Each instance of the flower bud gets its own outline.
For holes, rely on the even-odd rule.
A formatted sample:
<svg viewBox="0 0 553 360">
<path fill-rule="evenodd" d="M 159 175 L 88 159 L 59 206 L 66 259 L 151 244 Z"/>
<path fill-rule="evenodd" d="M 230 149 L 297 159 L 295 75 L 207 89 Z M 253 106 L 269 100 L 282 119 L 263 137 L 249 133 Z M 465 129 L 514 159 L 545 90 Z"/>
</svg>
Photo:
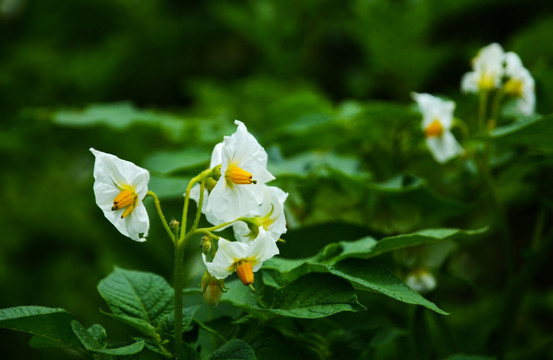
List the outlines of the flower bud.
<svg viewBox="0 0 553 360">
<path fill-rule="evenodd" d="M 180 226 L 180 222 L 173 218 L 172 220 L 171 218 L 170 224 L 169 224 L 172 229 L 178 228 Z"/>
<path fill-rule="evenodd" d="M 212 248 L 212 244 L 211 239 L 207 236 L 203 236 L 205 237 L 202 237 L 200 245 L 202 253 L 208 255 L 209 252 Z"/>
<path fill-rule="evenodd" d="M 216 306 L 219 302 L 222 296 L 222 294 L 225 290 L 224 284 L 224 280 L 219 280 L 212 276 L 206 271 L 202 277 L 202 282 L 201 284 L 203 297 L 206 303 L 212 306 Z"/>
</svg>

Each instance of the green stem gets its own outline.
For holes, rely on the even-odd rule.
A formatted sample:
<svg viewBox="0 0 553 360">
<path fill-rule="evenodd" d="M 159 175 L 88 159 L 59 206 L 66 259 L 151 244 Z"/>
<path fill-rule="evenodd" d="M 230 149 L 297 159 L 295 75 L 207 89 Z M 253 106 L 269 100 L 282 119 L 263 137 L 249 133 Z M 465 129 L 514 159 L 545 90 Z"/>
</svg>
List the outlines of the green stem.
<svg viewBox="0 0 553 360">
<path fill-rule="evenodd" d="M 205 186 L 206 182 L 206 178 L 205 177 L 201 179 L 200 188 L 200 192 L 197 211 L 193 225 L 190 231 L 194 231 L 197 227 L 198 226 L 202 211 L 203 204 L 204 198 Z"/>
<path fill-rule="evenodd" d="M 484 90 L 480 92 L 479 102 L 478 117 L 478 127 L 479 131 L 484 131 L 485 121 L 487 106 L 488 92 Z"/>
<path fill-rule="evenodd" d="M 154 200 L 155 206 L 162 223 L 166 231 L 173 243 L 175 243 L 175 237 L 164 216 L 161 207 L 159 199 L 155 193 L 151 191 L 147 191 L 147 196 L 151 196 Z"/>
<path fill-rule="evenodd" d="M 183 315 L 182 317 L 183 301 L 184 271 L 183 267 L 185 243 L 184 241 L 182 242 L 178 242 L 175 247 L 174 279 L 175 303 L 175 359 L 181 359 L 183 347 L 182 336 L 183 332 L 182 325 Z"/>
<path fill-rule="evenodd" d="M 182 336 L 183 331 L 182 326 L 183 291 L 184 283 L 184 268 L 183 264 L 184 258 L 184 254 L 187 241 L 196 231 L 191 231 L 187 235 L 186 228 L 190 192 L 194 184 L 201 180 L 204 185 L 206 176 L 212 172 L 212 169 L 206 169 L 198 175 L 190 180 L 185 193 L 184 205 L 180 232 L 178 237 L 175 242 L 174 282 L 175 300 L 175 355 L 176 359 L 181 359 L 183 347 Z M 198 212 L 201 212 L 201 205 L 199 203 Z M 200 198 L 203 194 L 203 191 L 200 192 Z"/>
<path fill-rule="evenodd" d="M 492 107 L 491 117 L 488 122 L 488 128 L 489 130 L 493 129 L 496 125 L 498 121 L 500 105 L 504 94 L 504 91 L 502 87 L 495 95 L 493 100 Z"/>
</svg>

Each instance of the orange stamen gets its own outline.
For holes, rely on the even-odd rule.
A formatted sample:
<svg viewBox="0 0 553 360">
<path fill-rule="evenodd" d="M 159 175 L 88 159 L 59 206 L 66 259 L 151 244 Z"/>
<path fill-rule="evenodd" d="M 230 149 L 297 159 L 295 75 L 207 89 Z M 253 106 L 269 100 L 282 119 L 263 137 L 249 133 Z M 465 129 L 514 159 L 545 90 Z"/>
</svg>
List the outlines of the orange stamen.
<svg viewBox="0 0 553 360">
<path fill-rule="evenodd" d="M 444 129 L 441 123 L 438 119 L 434 119 L 424 130 L 426 138 L 431 137 L 438 137 L 442 135 L 444 131 Z"/>
<path fill-rule="evenodd" d="M 241 261 L 237 267 L 236 272 L 242 283 L 246 286 L 253 284 L 254 280 L 253 268 L 251 263 L 246 261 Z"/>
<path fill-rule="evenodd" d="M 242 169 L 237 166 L 229 166 L 229 167 L 225 173 L 225 175 L 226 179 L 236 184 L 256 184 L 256 180 L 252 180 L 252 174 Z"/>
<path fill-rule="evenodd" d="M 134 189 L 130 190 L 129 189 L 125 189 L 118 194 L 114 200 L 111 210 L 114 211 L 121 209 L 125 209 L 122 214 L 120 218 L 124 218 L 127 216 L 133 211 L 136 206 L 138 195 L 134 191 Z"/>
</svg>

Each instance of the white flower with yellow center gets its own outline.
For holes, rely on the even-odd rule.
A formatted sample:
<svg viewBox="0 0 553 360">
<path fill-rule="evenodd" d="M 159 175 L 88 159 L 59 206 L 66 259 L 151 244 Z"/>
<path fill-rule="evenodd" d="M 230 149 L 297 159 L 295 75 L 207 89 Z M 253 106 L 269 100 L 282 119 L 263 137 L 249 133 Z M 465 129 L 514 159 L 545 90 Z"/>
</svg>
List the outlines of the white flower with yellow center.
<svg viewBox="0 0 553 360">
<path fill-rule="evenodd" d="M 478 93 L 482 91 L 489 91 L 497 88 L 501 85 L 501 80 L 504 74 L 504 52 L 502 47 L 498 43 L 493 43 L 481 49 L 480 49 L 477 55 L 472 61 L 473 71 L 465 74 L 462 79 L 461 88 L 462 91 L 470 93 Z"/>
<path fill-rule="evenodd" d="M 463 149 L 457 141 L 451 132 L 451 128 L 453 121 L 453 112 L 455 107 L 455 103 L 451 101 L 445 101 L 429 94 L 425 94 L 413 93 L 413 98 L 416 101 L 423 116 L 422 126 L 425 136 L 427 145 L 436 161 L 440 163 L 444 163 L 457 156 L 463 153 Z"/>
<path fill-rule="evenodd" d="M 241 241 L 246 242 L 254 240 L 258 234 L 258 230 L 260 226 L 268 232 L 266 233 L 276 241 L 287 231 L 286 224 L 286 219 L 284 213 L 284 202 L 289 194 L 277 187 L 269 186 L 265 186 L 264 191 L 264 197 L 262 202 L 258 207 L 245 217 L 249 217 L 248 223 L 240 221 L 233 225 L 234 233 L 236 238 Z"/>
<path fill-rule="evenodd" d="M 263 200 L 265 183 L 274 179 L 274 176 L 267 171 L 267 155 L 265 151 L 257 141 L 247 130 L 246 126 L 236 119 L 235 123 L 239 127 L 233 135 L 225 137 L 222 145 L 217 145 L 212 154 L 211 166 L 221 165 L 221 177 L 209 195 L 208 201 L 205 211 L 207 219 L 213 224 L 217 224 L 230 221 L 247 214 L 258 206 Z"/>
<path fill-rule="evenodd" d="M 97 205 L 101 208 L 106 218 L 123 234 L 137 241 L 145 241 L 149 228 L 149 220 L 147 212 L 142 202 L 148 191 L 149 172 L 128 161 L 123 160 L 113 155 L 90 148 L 95 157 L 94 174 L 94 191 Z"/>
<path fill-rule="evenodd" d="M 513 52 L 508 52 L 505 54 L 506 76 L 508 78 L 503 88 L 506 94 L 513 96 L 517 98 L 517 107 L 520 112 L 525 115 L 529 115 L 533 113 L 535 108 L 535 82 L 529 71 L 524 67 L 521 60 L 517 54 Z"/>
<path fill-rule="evenodd" d="M 203 254 L 203 259 L 209 273 L 217 279 L 224 279 L 235 271 L 244 285 L 251 285 L 254 281 L 254 273 L 260 269 L 263 263 L 279 253 L 279 250 L 273 238 L 260 226 L 259 234 L 255 240 L 246 243 L 237 241 L 231 242 L 222 238 L 218 239 L 218 249 L 214 257 L 212 262 L 207 262 L 205 254 Z"/>
</svg>

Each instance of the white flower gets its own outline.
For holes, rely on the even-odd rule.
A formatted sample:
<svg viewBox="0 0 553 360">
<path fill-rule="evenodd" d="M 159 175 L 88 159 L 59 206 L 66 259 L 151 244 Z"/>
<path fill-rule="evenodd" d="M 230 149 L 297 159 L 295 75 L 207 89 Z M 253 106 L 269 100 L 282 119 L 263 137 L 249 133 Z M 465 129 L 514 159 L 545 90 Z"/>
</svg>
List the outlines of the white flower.
<svg viewBox="0 0 553 360">
<path fill-rule="evenodd" d="M 504 52 L 501 46 L 497 43 L 493 43 L 481 49 L 480 49 L 477 55 L 472 61 L 473 71 L 465 74 L 462 79 L 461 88 L 462 91 L 472 93 L 478 93 L 481 91 L 488 91 L 499 87 L 504 73 Z"/>
<path fill-rule="evenodd" d="M 242 122 L 235 120 L 238 127 L 237 131 L 232 135 L 224 138 L 222 145 L 218 144 L 213 151 L 211 162 L 211 167 L 221 164 L 221 177 L 209 195 L 208 201 L 205 211 L 208 221 L 215 224 L 231 221 L 248 213 L 262 202 L 264 193 L 264 184 L 275 178 L 266 170 L 267 154 L 257 141 L 247 130 L 246 126 Z"/>
<path fill-rule="evenodd" d="M 455 103 L 451 101 L 445 101 L 433 96 L 429 94 L 425 94 L 413 93 L 413 98 L 416 101 L 423 116 L 422 126 L 426 139 L 426 143 L 436 161 L 440 163 L 444 163 L 448 161 L 452 158 L 463 153 L 463 149 L 457 141 L 451 132 L 451 128 L 453 120 L 453 112 L 455 107 Z"/>
<path fill-rule="evenodd" d="M 529 71 L 523 66 L 522 62 L 517 54 L 513 52 L 508 52 L 505 54 L 506 74 L 508 79 L 504 86 L 504 89 L 507 94 L 517 97 L 517 107 L 520 112 L 525 115 L 533 114 L 535 107 L 535 82 Z"/>
<path fill-rule="evenodd" d="M 101 208 L 106 218 L 123 234 L 137 241 L 145 241 L 149 228 L 149 220 L 147 212 L 142 202 L 148 191 L 149 174 L 147 170 L 141 168 L 130 162 L 120 159 L 113 155 L 89 148 L 96 158 L 94 168 L 94 191 L 97 205 Z"/>
<path fill-rule="evenodd" d="M 222 238 L 218 239 L 218 249 L 214 257 L 212 262 L 207 262 L 203 253 L 203 259 L 209 273 L 217 279 L 224 279 L 235 271 L 244 285 L 251 285 L 254 281 L 254 277 L 253 273 L 260 269 L 264 261 L 268 260 L 279 253 L 276 243 L 262 227 L 260 227 L 258 237 L 253 241 L 247 243 L 239 242 L 231 242 Z"/>
<path fill-rule="evenodd" d="M 428 292 L 432 290 L 436 287 L 437 282 L 435 278 L 432 273 L 427 270 L 422 268 L 411 271 L 407 276 L 406 282 L 409 287 L 418 292 L 423 293 Z"/>
<path fill-rule="evenodd" d="M 233 228 L 235 236 L 239 241 L 247 242 L 255 239 L 257 235 L 259 226 L 263 227 L 274 241 L 278 240 L 282 234 L 287 233 L 286 222 L 284 211 L 284 202 L 289 194 L 277 187 L 269 186 L 264 186 L 264 197 L 262 203 L 246 217 L 250 217 L 251 222 L 247 223 L 241 221 L 234 224 Z"/>
</svg>

